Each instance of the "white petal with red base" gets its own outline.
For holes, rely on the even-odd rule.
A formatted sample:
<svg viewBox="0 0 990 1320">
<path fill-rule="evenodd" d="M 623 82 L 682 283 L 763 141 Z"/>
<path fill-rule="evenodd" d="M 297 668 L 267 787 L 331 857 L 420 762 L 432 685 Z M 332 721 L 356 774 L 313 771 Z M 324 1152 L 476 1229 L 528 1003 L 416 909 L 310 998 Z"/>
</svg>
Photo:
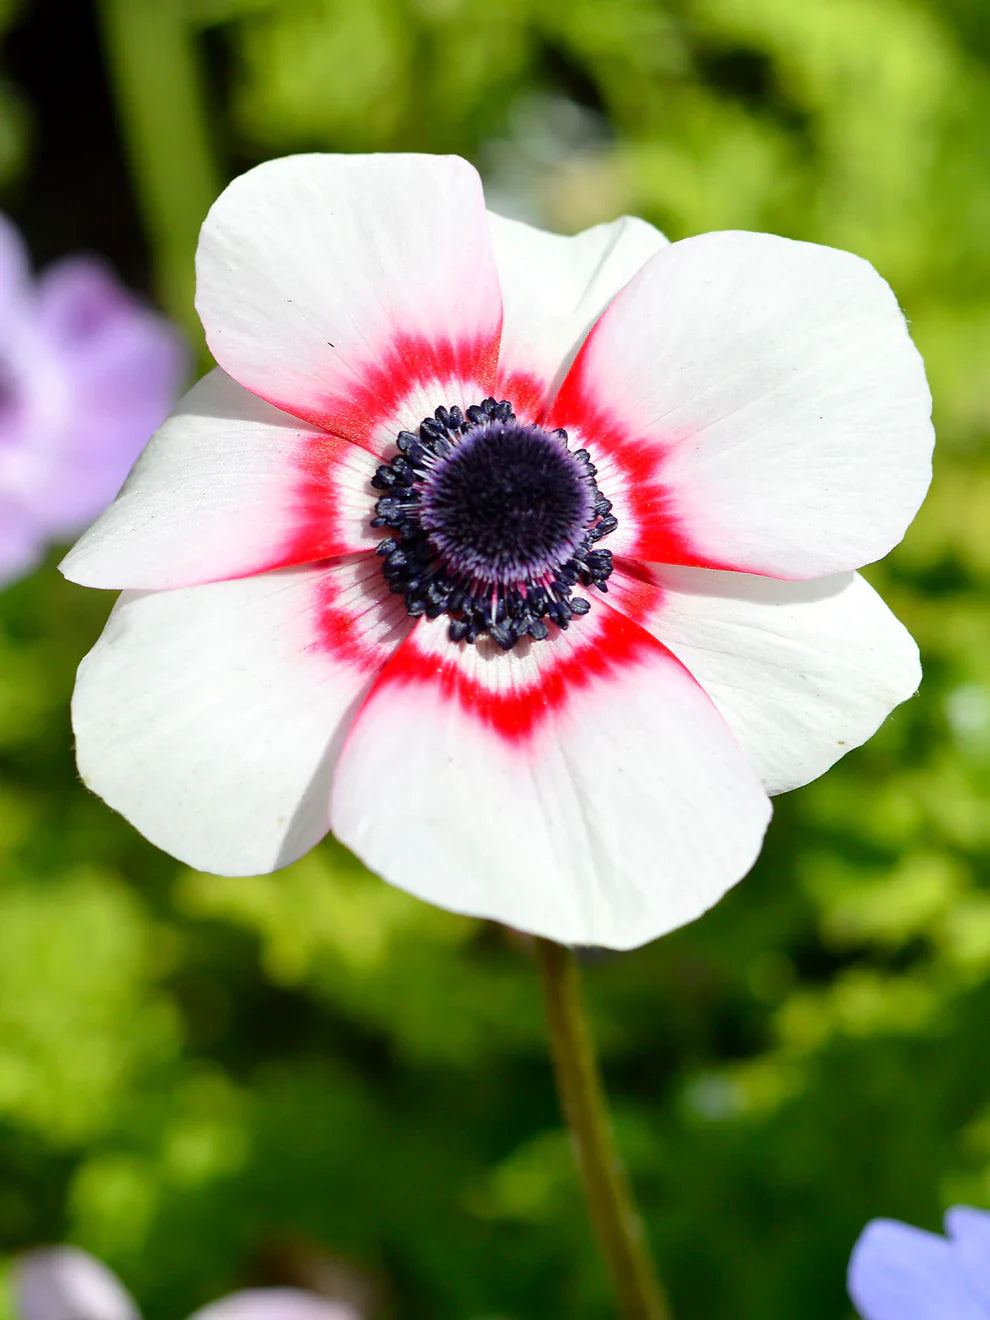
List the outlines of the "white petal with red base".
<svg viewBox="0 0 990 1320">
<path fill-rule="evenodd" d="M 304 156 L 264 164 L 233 183 L 209 213 L 198 254 L 198 306 L 220 367 L 157 436 L 114 507 L 66 561 L 78 581 L 177 590 L 125 596 L 81 671 L 74 708 L 83 777 L 156 843 L 201 868 L 236 874 L 279 867 L 311 847 L 329 826 L 389 881 L 451 909 L 487 916 L 563 941 L 630 948 L 696 917 L 750 868 L 777 792 L 816 776 L 846 747 L 863 740 L 918 681 L 917 654 L 904 632 L 859 578 L 829 579 L 804 588 L 771 579 L 821 578 L 869 562 L 898 541 L 928 486 L 931 439 L 930 393 L 891 290 L 864 261 L 830 249 L 756 234 L 713 234 L 667 246 L 656 230 L 625 219 L 567 240 L 493 217 L 489 229 L 477 174 L 462 160 L 413 156 Z M 497 392 L 526 420 L 566 428 L 572 448 L 587 447 L 603 502 L 597 529 L 618 566 L 608 595 L 551 638 L 503 652 L 487 641 L 452 644 L 446 617 L 414 624 L 371 550 L 376 493 L 370 485 L 376 461 L 440 405 L 467 407 Z M 407 498 L 381 506 L 398 545 L 385 549 L 393 586 L 406 585 L 410 609 L 461 606 L 433 579 L 417 531 L 418 475 Z M 495 524 L 507 544 L 496 546 L 501 564 L 526 547 L 515 547 L 522 512 L 533 512 L 525 481 L 483 526 L 466 506 L 450 513 L 475 535 Z M 508 592 L 511 625 L 493 630 L 512 646 L 518 628 L 539 627 Z M 564 593 L 574 565 L 552 555 L 539 572 Z M 498 575 L 471 580 L 478 620 Z M 592 556 L 586 576 L 603 587 L 607 555 Z M 405 445 L 423 473 L 440 453 Z M 489 498 L 485 471 L 470 491 Z"/>
<path fill-rule="evenodd" d="M 673 651 L 714 701 L 771 794 L 804 785 L 872 735 L 894 707 L 916 692 L 921 676 L 917 645 L 868 583 L 859 574 L 845 574 L 801 584 L 701 569 L 667 567 L 630 573 L 619 566 L 609 580 L 610 599 Z"/>
<path fill-rule="evenodd" d="M 642 558 L 801 578 L 856 568 L 883 555 L 900 539 L 928 489 L 933 438 L 929 394 L 922 363 L 891 290 L 867 262 L 842 251 L 762 234 L 717 232 L 677 242 L 657 253 L 611 304 L 590 334 L 551 411 L 551 424 L 572 430 L 593 452 L 609 449 L 635 472 L 645 500 L 636 535 L 623 552 Z"/>
<path fill-rule="evenodd" d="M 352 717 L 376 673 L 412 625 L 399 601 L 384 591 L 378 561 L 365 556 L 328 567 L 287 569 L 246 579 L 159 593 L 124 593 L 99 642 L 80 667 L 72 708 L 79 768 L 84 781 L 153 842 L 194 867 L 222 874 L 254 874 L 282 867 L 314 846 L 327 831 L 330 781 L 338 751 Z"/>
<path fill-rule="evenodd" d="M 664 235 L 642 219 L 626 216 L 570 236 L 556 235 L 520 222 L 488 213 L 502 294 L 504 320 L 499 360 L 500 394 L 518 406 L 548 403 L 591 327 L 618 291 L 637 273 L 651 256 L 668 242 Z"/>
<path fill-rule="evenodd" d="M 188 393 L 142 454 L 119 496 L 63 561 L 62 570 L 69 579 L 92 587 L 158 589 L 206 582 L 373 548 L 380 537 L 370 526 L 375 461 L 365 450 L 308 425 L 262 401 L 218 370 L 205 377 Z"/>
<path fill-rule="evenodd" d="M 404 889 L 453 910 L 487 917 L 564 942 L 624 948 L 636 946 L 697 917 L 748 871 L 759 850 L 770 812 L 769 802 L 719 714 L 677 660 L 637 626 L 603 604 L 571 631 L 524 651 L 503 654 L 489 647 L 450 644 L 444 621 L 421 622 L 386 667 L 350 731 L 335 776 L 331 814 L 334 831 L 370 868 Z"/>
<path fill-rule="evenodd" d="M 197 305 L 213 355 L 232 377 L 273 404 L 336 433 L 362 442 L 374 430 L 381 412 L 389 412 L 389 391 L 456 375 L 493 385 L 501 320 L 500 294 L 479 177 L 471 166 L 456 157 L 300 155 L 264 163 L 235 180 L 214 204 L 203 226 L 197 257 Z"/>
</svg>

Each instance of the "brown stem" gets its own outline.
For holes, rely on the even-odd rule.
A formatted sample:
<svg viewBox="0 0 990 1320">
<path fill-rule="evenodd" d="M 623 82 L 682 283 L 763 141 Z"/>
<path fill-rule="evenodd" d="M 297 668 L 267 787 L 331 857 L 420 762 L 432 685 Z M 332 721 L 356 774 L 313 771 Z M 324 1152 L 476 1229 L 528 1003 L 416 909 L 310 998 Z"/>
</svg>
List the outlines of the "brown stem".
<svg viewBox="0 0 990 1320">
<path fill-rule="evenodd" d="M 623 1320 L 672 1320 L 670 1308 L 647 1248 L 642 1222 L 615 1145 L 607 1104 L 581 997 L 578 965 L 571 950 L 539 937 L 535 942 L 541 972 L 556 1083 L 563 1114 L 571 1133 L 589 1212 L 603 1257 L 611 1275 Z"/>
</svg>

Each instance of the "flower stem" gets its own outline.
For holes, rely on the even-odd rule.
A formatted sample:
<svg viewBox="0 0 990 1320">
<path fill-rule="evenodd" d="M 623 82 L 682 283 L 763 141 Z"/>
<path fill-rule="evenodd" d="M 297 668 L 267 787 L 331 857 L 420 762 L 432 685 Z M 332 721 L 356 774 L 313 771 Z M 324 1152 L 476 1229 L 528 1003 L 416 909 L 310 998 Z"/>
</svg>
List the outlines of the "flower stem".
<svg viewBox="0 0 990 1320">
<path fill-rule="evenodd" d="M 647 1248 L 642 1222 L 615 1146 L 610 1117 L 581 996 L 578 964 L 571 950 L 546 939 L 536 937 L 535 944 L 541 971 L 553 1065 L 561 1107 L 572 1137 L 592 1223 L 617 1294 L 623 1320 L 671 1320 L 671 1311 Z"/>
<path fill-rule="evenodd" d="M 201 333 L 193 308 L 193 259 L 200 225 L 221 184 L 211 142 L 202 79 L 185 0 L 99 0 L 98 7 L 109 77 L 129 157 L 133 182 L 153 253 L 158 297 L 167 311 L 188 329 L 195 343 L 201 343 Z"/>
</svg>

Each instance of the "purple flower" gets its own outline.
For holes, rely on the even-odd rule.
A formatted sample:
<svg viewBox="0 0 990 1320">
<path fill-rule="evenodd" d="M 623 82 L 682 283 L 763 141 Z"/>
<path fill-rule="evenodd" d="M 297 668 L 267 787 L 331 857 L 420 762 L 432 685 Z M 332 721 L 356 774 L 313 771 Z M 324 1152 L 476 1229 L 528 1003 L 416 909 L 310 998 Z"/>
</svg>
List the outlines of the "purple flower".
<svg viewBox="0 0 990 1320">
<path fill-rule="evenodd" d="M 867 1225 L 853 1249 L 848 1272 L 849 1293 L 863 1320 L 990 1320 L 990 1212 L 964 1207 L 950 1208 L 945 1217 L 946 1238 L 897 1221 L 876 1219 Z"/>
<path fill-rule="evenodd" d="M 71 1247 L 53 1247 L 30 1252 L 15 1263 L 13 1274 L 14 1314 L 17 1320 L 142 1320 L 134 1302 L 113 1273 L 85 1251 Z M 361 1320 L 354 1308 L 293 1289 L 261 1289 L 236 1293 L 197 1312 L 189 1320 Z"/>
<path fill-rule="evenodd" d="M 94 257 L 72 257 L 60 260 L 33 280 L 21 236 L 9 221 L 0 215 L 0 585 L 30 569 L 49 541 L 71 538 L 110 503 L 138 452 L 169 410 L 186 373 L 187 354 L 177 331 L 166 319 L 142 305 L 120 285 L 110 268 Z"/>
</svg>

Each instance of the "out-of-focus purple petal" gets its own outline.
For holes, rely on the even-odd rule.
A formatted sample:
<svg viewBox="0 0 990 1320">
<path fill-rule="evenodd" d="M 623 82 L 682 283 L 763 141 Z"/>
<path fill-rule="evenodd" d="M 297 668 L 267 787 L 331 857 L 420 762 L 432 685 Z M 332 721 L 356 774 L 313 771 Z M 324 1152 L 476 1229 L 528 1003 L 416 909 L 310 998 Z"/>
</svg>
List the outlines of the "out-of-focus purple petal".
<svg viewBox="0 0 990 1320">
<path fill-rule="evenodd" d="M 141 1320 L 135 1304 L 112 1272 L 86 1252 L 73 1247 L 55 1247 L 31 1252 L 16 1261 L 13 1268 L 13 1286 L 14 1308 L 17 1320 Z"/>
<path fill-rule="evenodd" d="M 71 389 L 63 365 L 39 331 L 31 309 L 27 309 L 13 323 L 2 327 L 4 337 L 0 337 L 0 492 L 5 498 L 19 502 L 30 512 L 37 493 L 45 490 L 63 444 L 62 437 L 71 406 Z"/>
<path fill-rule="evenodd" d="M 18 231 L 0 215 L 0 586 L 26 571 L 40 557 L 48 541 L 76 535 L 112 501 L 140 450 L 174 404 L 187 372 L 188 354 L 176 327 L 128 294 L 107 265 L 96 258 L 74 257 L 58 262 L 34 282 Z"/>
<path fill-rule="evenodd" d="M 59 439 L 57 459 L 34 507 L 46 530 L 54 536 L 77 532 L 113 499 L 138 453 L 169 412 L 188 371 L 188 354 L 179 333 L 171 323 L 134 299 L 116 280 L 109 268 L 97 259 L 79 257 L 60 261 L 42 276 L 37 287 L 39 328 L 66 375 L 70 402 Z"/>
<path fill-rule="evenodd" d="M 945 1226 L 967 1285 L 984 1309 L 986 1315 L 990 1318 L 990 1212 L 963 1206 L 950 1208 L 945 1217 Z"/>
<path fill-rule="evenodd" d="M 34 520 L 28 517 L 23 510 L 4 498 L 0 491 L 0 588 L 26 573 L 40 557 L 40 540 Z"/>
<path fill-rule="evenodd" d="M 849 1293 L 863 1320 L 988 1320 L 988 1313 L 968 1288 L 954 1247 L 944 1238 L 897 1221 L 876 1220 L 867 1225 L 853 1249 L 848 1272 Z"/>
<path fill-rule="evenodd" d="M 99 344 L 105 332 L 114 328 L 122 317 L 143 310 L 141 304 L 120 284 L 107 264 L 95 256 L 73 256 L 55 262 L 40 275 L 37 284 L 38 315 L 42 327 L 58 347 L 86 351 Z"/>
<path fill-rule="evenodd" d="M 246 1291 L 232 1295 L 197 1312 L 189 1320 L 361 1320 L 359 1313 L 347 1304 L 325 1300 L 308 1293 L 291 1289 L 263 1289 Z"/>
</svg>

